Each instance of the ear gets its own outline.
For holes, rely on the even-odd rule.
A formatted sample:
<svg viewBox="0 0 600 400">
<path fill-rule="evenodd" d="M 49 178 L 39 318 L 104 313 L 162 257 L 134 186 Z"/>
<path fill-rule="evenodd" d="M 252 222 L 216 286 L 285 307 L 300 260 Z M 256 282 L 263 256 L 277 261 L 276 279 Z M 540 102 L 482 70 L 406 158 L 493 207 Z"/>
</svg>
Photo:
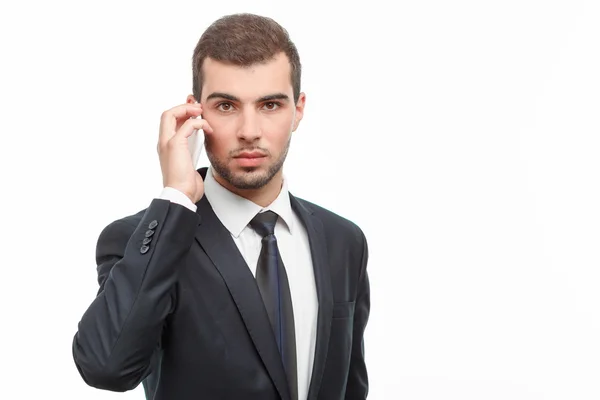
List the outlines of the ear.
<svg viewBox="0 0 600 400">
<path fill-rule="evenodd" d="M 193 104 L 197 103 L 197 102 L 194 97 L 193 94 L 189 94 L 187 97 L 186 102 L 188 104 Z"/>
<path fill-rule="evenodd" d="M 304 92 L 300 92 L 299 98 L 295 106 L 295 117 L 294 122 L 292 128 L 292 132 L 296 131 L 303 117 L 304 109 L 306 100 L 306 96 Z"/>
</svg>

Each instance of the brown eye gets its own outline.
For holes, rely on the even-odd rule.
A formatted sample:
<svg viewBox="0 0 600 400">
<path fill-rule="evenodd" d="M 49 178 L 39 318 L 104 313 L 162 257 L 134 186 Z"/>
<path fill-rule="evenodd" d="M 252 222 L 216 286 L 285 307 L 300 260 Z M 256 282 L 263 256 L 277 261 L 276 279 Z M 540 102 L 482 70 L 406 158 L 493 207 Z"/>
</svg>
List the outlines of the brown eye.
<svg viewBox="0 0 600 400">
<path fill-rule="evenodd" d="M 279 104 L 274 102 L 268 102 L 263 106 L 268 110 L 274 110 L 278 108 Z"/>
<path fill-rule="evenodd" d="M 229 103 L 220 103 L 217 108 L 221 111 L 227 112 L 231 110 L 232 109 L 232 105 Z"/>
</svg>

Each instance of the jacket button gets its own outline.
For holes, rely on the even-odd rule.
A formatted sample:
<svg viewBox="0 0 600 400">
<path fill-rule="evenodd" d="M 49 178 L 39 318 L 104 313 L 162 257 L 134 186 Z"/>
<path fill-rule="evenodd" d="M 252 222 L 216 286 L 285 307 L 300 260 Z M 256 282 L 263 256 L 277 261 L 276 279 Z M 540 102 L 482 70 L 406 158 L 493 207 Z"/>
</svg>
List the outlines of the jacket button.
<svg viewBox="0 0 600 400">
<path fill-rule="evenodd" d="M 154 230 L 147 230 L 145 233 L 145 237 L 147 237 L 147 238 L 152 236 L 154 234 Z"/>
<path fill-rule="evenodd" d="M 155 229 L 157 227 L 158 223 L 156 220 L 152 220 L 154 221 L 150 222 L 149 227 L 148 225 L 149 229 Z"/>
<path fill-rule="evenodd" d="M 148 252 L 150 247 L 145 245 L 140 248 L 140 253 L 144 254 Z"/>
<path fill-rule="evenodd" d="M 142 244 L 145 245 L 149 244 L 152 240 L 152 238 L 150 237 L 145 237 L 143 240 Z"/>
</svg>

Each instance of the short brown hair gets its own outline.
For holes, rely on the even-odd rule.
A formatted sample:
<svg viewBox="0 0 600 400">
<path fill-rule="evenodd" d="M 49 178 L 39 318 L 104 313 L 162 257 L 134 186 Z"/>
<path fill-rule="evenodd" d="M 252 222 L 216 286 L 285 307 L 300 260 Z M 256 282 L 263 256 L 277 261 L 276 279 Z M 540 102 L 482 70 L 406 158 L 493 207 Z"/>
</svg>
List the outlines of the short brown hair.
<svg viewBox="0 0 600 400">
<path fill-rule="evenodd" d="M 226 15 L 212 23 L 203 34 L 199 40 L 194 51 L 192 64 L 193 74 L 193 94 L 197 101 L 200 102 L 203 79 L 202 67 L 204 60 L 208 57 L 217 61 L 240 66 L 249 66 L 253 64 L 267 62 L 283 51 L 288 58 L 291 66 L 291 80 L 295 102 L 297 102 L 300 94 L 301 66 L 297 49 L 294 43 L 290 40 L 288 32 L 271 18 L 245 13 Z"/>
</svg>

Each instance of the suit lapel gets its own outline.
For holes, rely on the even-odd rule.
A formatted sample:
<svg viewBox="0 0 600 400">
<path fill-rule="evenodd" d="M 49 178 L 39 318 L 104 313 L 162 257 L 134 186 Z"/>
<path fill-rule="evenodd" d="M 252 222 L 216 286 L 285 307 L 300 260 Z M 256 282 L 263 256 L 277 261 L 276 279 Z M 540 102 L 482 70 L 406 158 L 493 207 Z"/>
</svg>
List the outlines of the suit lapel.
<svg viewBox="0 0 600 400">
<path fill-rule="evenodd" d="M 310 209 L 305 206 L 297 199 L 294 196 L 290 195 L 291 204 L 293 209 L 305 226 L 308 235 L 316 284 L 319 307 L 317 325 L 317 332 L 314 362 L 310 386 L 308 396 L 309 400 L 316 399 L 319 391 L 324 370 L 330 337 L 333 306 L 333 298 L 325 235 L 322 222 L 316 217 Z"/>
<path fill-rule="evenodd" d="M 269 319 L 254 277 L 234 242 L 229 232 L 219 221 L 207 199 L 203 197 L 197 204 L 197 213 L 201 215 L 201 222 L 196 231 L 196 239 L 209 257 L 223 278 L 236 305 L 253 342 L 282 399 L 286 400 L 291 399 L 282 361 L 270 326 Z"/>
<path fill-rule="evenodd" d="M 196 232 L 196 238 L 223 278 L 236 305 L 255 346 L 280 395 L 283 400 L 290 399 L 289 387 L 279 352 L 270 327 L 270 322 L 254 277 L 234 242 L 228 230 L 224 227 L 215 214 L 207 199 L 203 197 L 196 205 L 201 221 Z M 333 298 L 325 234 L 322 223 L 307 206 L 290 194 L 292 208 L 304 225 L 309 239 L 319 305 L 315 354 L 308 399 L 312 400 L 317 399 L 324 370 L 330 337 L 333 306 Z M 204 180 L 208 168 L 203 168 L 198 171 Z"/>
</svg>

